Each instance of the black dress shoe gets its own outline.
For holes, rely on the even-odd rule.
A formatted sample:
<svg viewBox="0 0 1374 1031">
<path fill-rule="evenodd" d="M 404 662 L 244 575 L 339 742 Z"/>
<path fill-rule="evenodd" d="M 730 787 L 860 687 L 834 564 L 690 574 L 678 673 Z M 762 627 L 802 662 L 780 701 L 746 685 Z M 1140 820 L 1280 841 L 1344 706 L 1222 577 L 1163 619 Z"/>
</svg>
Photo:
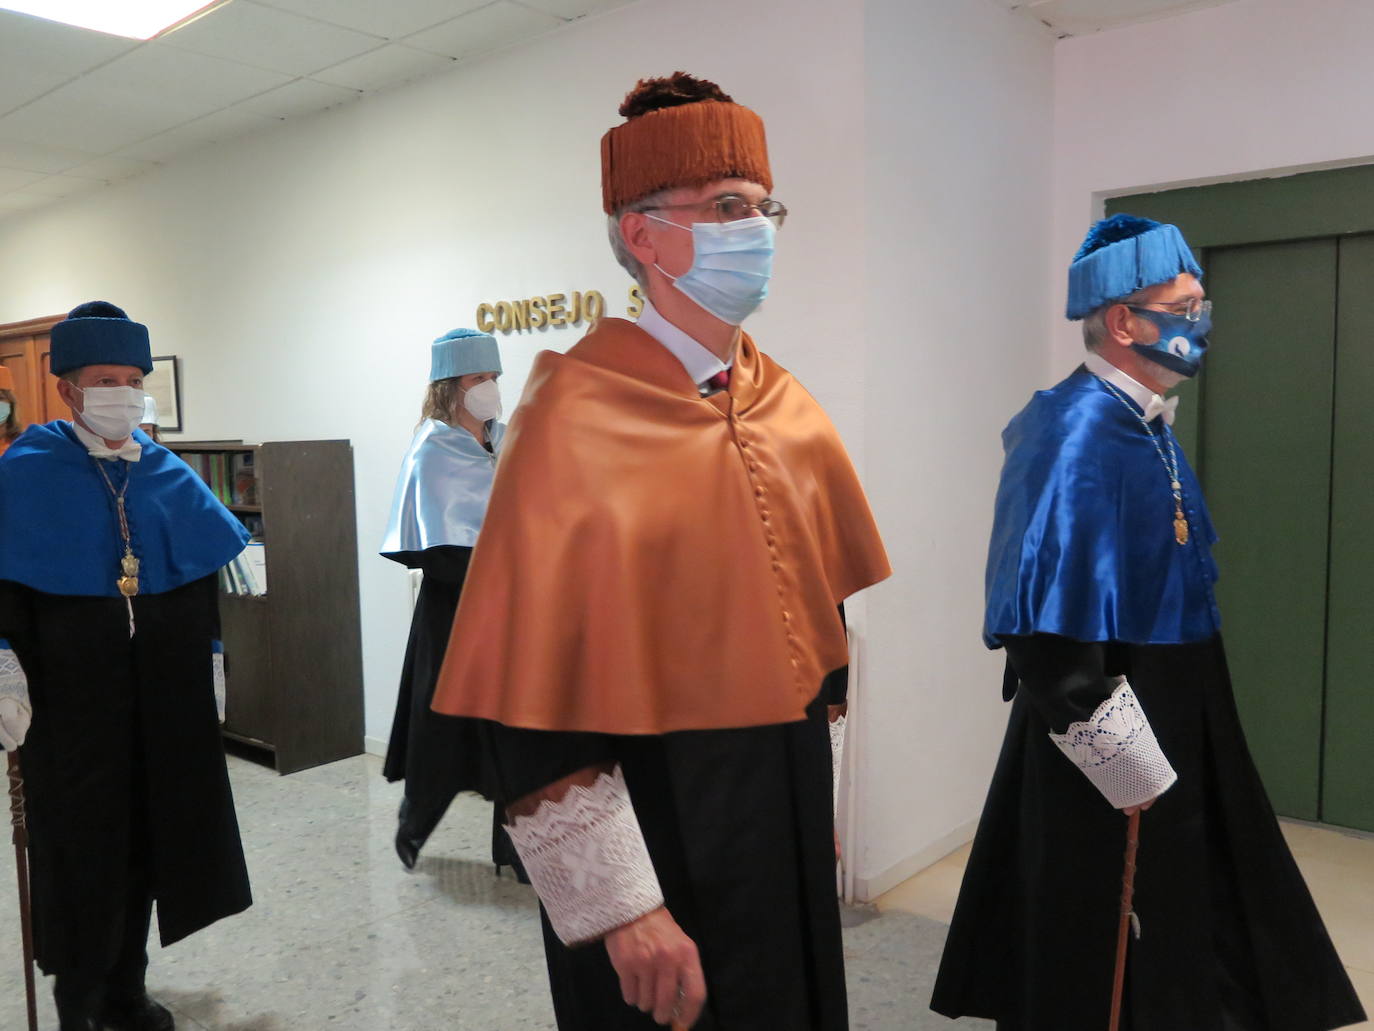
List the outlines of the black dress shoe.
<svg viewBox="0 0 1374 1031">
<path fill-rule="evenodd" d="M 395 839 L 395 848 L 400 859 L 406 869 L 411 870 L 415 868 L 422 842 L 416 840 L 408 835 L 406 826 L 403 824 L 398 830 Z"/>
<path fill-rule="evenodd" d="M 130 1002 L 106 1003 L 96 1024 L 100 1031 L 175 1031 L 175 1021 L 170 1011 L 145 994 Z"/>
</svg>

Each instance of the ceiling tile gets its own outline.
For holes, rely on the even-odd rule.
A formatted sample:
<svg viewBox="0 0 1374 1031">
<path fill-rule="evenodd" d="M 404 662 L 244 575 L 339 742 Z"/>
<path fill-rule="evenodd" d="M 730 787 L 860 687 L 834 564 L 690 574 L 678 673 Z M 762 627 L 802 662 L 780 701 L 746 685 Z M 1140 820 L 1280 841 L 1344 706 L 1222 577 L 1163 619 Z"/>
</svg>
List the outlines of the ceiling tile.
<svg viewBox="0 0 1374 1031">
<path fill-rule="evenodd" d="M 627 5 L 634 0 L 518 0 L 519 3 L 545 13 L 569 20 Z"/>
<path fill-rule="evenodd" d="M 6 194 L 0 194 L 0 220 L 52 202 L 53 198 L 19 191 Z"/>
<path fill-rule="evenodd" d="M 375 0 L 255 0 L 260 4 L 390 39 L 396 39 L 442 23 L 467 12 L 489 4 L 493 0 L 390 0 L 382 4 Z"/>
<path fill-rule="evenodd" d="M 292 81 L 290 76 L 215 57 L 180 50 L 155 42 L 119 58 L 88 75 L 85 81 L 132 96 L 142 94 L 155 96 L 173 94 L 213 107 L 224 107 Z"/>
<path fill-rule="evenodd" d="M 1049 25 L 1061 34 L 1081 35 L 1134 23 L 1179 15 L 1204 8 L 1223 5 L 1235 0 L 1033 0 L 1021 6 L 1023 12 Z"/>
<path fill-rule="evenodd" d="M 106 182 L 112 182 L 131 177 L 156 167 L 154 163 L 148 161 L 118 156 L 106 156 L 76 166 L 68 170 L 65 174 L 73 177 L 91 179 Z"/>
<path fill-rule="evenodd" d="M 469 57 L 482 52 L 507 46 L 527 37 L 543 33 L 564 23 L 560 19 L 505 0 L 499 1 L 434 28 L 416 34 L 404 40 L 407 45 L 455 58 Z"/>
<path fill-rule="evenodd" d="M 359 90 L 339 87 L 308 79 L 298 79 L 286 85 L 244 101 L 239 106 L 258 114 L 278 118 L 295 117 L 317 111 L 356 99 L 361 95 Z"/>
<path fill-rule="evenodd" d="M 282 124 L 280 119 L 267 117 L 248 110 L 240 105 L 233 108 L 225 109 L 151 137 L 121 147 L 115 155 L 151 162 L 161 162 L 178 155 L 190 152 L 211 143 L 245 135 Z"/>
<path fill-rule="evenodd" d="M 155 95 L 111 87 L 102 87 L 87 79 L 79 79 L 0 119 L 0 138 L 78 149 L 100 155 L 127 143 L 149 136 L 210 112 L 216 105 L 195 100 L 176 92 Z"/>
<path fill-rule="evenodd" d="M 103 184 L 96 180 L 79 178 L 62 175 L 50 175 L 24 188 L 21 193 L 54 199 L 65 197 L 97 188 Z"/>
<path fill-rule="evenodd" d="M 138 47 L 136 42 L 7 11 L 0 11 L 0 115 L 5 113 L 82 74 L 91 68 Z"/>
<path fill-rule="evenodd" d="M 30 184 L 43 178 L 42 173 L 5 168 L 0 166 L 0 194 L 8 192 Z"/>
<path fill-rule="evenodd" d="M 304 76 L 380 46 L 384 41 L 379 37 L 335 26 L 243 0 L 237 0 L 162 39 L 167 46 L 237 61 L 293 76 Z"/>
<path fill-rule="evenodd" d="M 8 168 L 45 173 L 61 172 L 96 156 L 88 152 L 40 144 L 9 138 L 0 129 L 0 165 Z"/>
<path fill-rule="evenodd" d="M 388 45 L 314 74 L 313 78 L 329 84 L 367 91 L 377 90 L 426 75 L 452 65 L 454 59 L 399 44 Z"/>
</svg>

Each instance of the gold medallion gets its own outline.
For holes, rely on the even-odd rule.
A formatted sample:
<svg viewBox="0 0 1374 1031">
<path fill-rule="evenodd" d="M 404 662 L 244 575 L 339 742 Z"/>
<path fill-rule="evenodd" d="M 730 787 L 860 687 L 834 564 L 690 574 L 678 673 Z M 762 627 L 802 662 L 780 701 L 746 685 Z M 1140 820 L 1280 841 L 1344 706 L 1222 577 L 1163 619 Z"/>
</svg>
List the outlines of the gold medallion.
<svg viewBox="0 0 1374 1031">
<path fill-rule="evenodd" d="M 1177 507 L 1174 520 L 1174 526 L 1176 541 L 1179 545 L 1187 545 L 1189 538 L 1189 528 L 1188 523 L 1182 511 L 1181 507 Z"/>
<path fill-rule="evenodd" d="M 139 591 L 139 584 L 137 576 L 121 576 L 117 581 L 117 586 L 122 596 L 126 598 L 131 598 L 137 595 Z"/>
<path fill-rule="evenodd" d="M 137 577 L 139 570 L 139 559 L 130 552 L 126 551 L 121 561 L 122 571 L 125 577 Z"/>
</svg>

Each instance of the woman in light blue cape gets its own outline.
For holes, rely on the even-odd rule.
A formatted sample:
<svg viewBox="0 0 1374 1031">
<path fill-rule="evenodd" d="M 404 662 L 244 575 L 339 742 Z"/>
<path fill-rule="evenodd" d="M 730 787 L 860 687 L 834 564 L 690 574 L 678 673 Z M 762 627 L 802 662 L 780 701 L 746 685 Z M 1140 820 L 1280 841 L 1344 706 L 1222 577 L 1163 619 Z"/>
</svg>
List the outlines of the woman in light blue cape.
<svg viewBox="0 0 1374 1031">
<path fill-rule="evenodd" d="M 502 368 L 496 339 L 469 329 L 455 329 L 433 342 L 430 379 L 420 423 L 402 464 L 381 555 L 424 574 L 413 615 L 384 773 L 389 781 L 405 780 L 396 841 L 397 853 L 408 868 L 415 866 L 419 851 L 455 797 L 457 747 L 447 734 L 448 721 L 430 710 L 435 684 L 449 639 L 471 555 L 483 522 L 504 430 L 498 381 Z M 498 867 L 516 863 L 498 816 L 493 824 L 493 859 Z"/>
</svg>

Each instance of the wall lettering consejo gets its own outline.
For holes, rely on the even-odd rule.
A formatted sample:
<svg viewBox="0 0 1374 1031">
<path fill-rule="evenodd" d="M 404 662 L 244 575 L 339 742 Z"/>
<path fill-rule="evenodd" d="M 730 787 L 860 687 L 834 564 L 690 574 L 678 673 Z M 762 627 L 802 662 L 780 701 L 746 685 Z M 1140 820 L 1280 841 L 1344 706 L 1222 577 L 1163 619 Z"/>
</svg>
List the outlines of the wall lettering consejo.
<svg viewBox="0 0 1374 1031">
<path fill-rule="evenodd" d="M 574 291 L 570 294 L 554 293 L 509 301 L 483 302 L 476 308 L 476 325 L 480 332 L 509 334 L 515 332 L 549 329 L 595 322 L 605 314 L 605 297 L 599 290 Z M 643 309 L 644 296 L 638 284 L 629 287 L 626 313 L 629 318 L 636 318 Z"/>
</svg>

